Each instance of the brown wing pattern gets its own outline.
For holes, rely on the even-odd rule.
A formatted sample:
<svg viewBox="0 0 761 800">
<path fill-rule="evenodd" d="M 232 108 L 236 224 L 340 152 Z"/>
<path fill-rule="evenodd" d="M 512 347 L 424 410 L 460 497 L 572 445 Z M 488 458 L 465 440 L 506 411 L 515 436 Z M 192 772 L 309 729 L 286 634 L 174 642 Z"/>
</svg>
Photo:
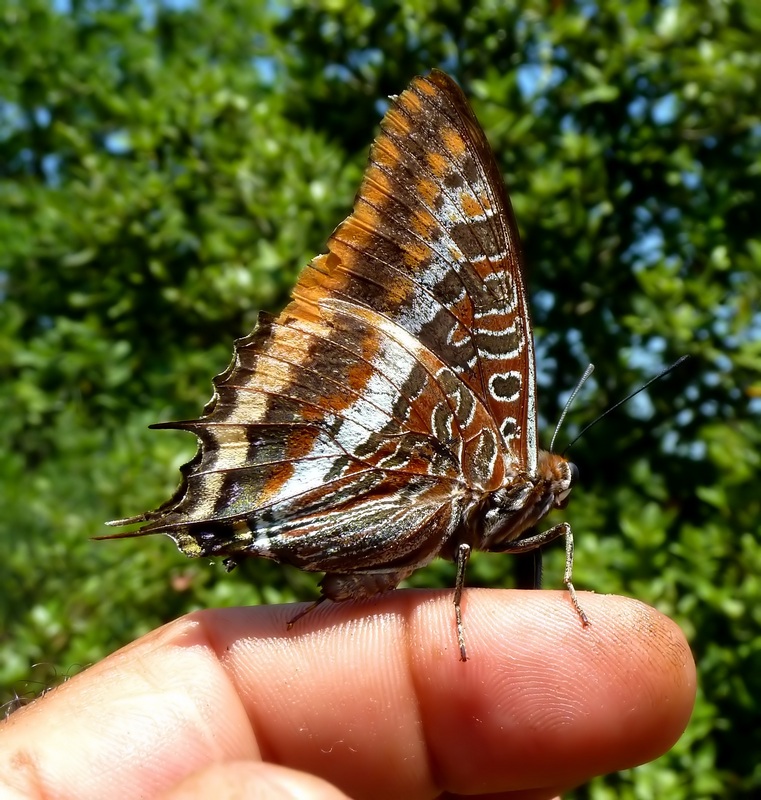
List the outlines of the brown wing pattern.
<svg viewBox="0 0 761 800">
<path fill-rule="evenodd" d="M 216 395 L 201 420 L 164 424 L 158 427 L 192 430 L 202 440 L 198 456 L 183 469 L 184 482 L 171 502 L 142 518 L 149 522 L 138 533 L 168 533 L 189 555 L 260 555 L 313 570 L 328 571 L 342 563 L 344 573 L 400 563 L 420 565 L 435 557 L 460 520 L 460 511 L 472 488 L 479 490 L 504 473 L 498 451 L 499 435 L 483 406 L 444 363 L 398 326 L 375 311 L 326 297 L 319 305 L 317 319 L 300 321 L 284 313 L 276 321 L 264 315 L 253 334 L 237 343 L 232 367 L 216 379 Z M 351 566 L 345 565 L 347 551 L 351 553 Z"/>
<path fill-rule="evenodd" d="M 326 293 L 367 305 L 392 319 L 449 365 L 475 395 L 480 398 L 499 425 L 512 458 L 533 472 L 536 466 L 535 391 L 533 341 L 527 326 L 528 312 L 522 282 L 519 239 L 513 213 L 497 166 L 484 134 L 458 85 L 442 72 L 435 71 L 427 78 L 416 78 L 388 112 L 381 125 L 352 215 L 339 226 L 329 241 L 329 253 L 314 260 L 305 271 L 294 293 L 293 311 L 299 315 Z"/>
<path fill-rule="evenodd" d="M 192 430 L 201 440 L 197 456 L 183 468 L 183 482 L 173 498 L 160 509 L 129 520 L 148 523 L 134 535 L 162 532 L 171 536 L 188 555 L 263 556 L 312 570 L 338 573 L 384 571 L 390 573 L 385 589 L 438 554 L 463 520 L 463 509 L 477 496 L 502 486 L 517 465 L 536 466 L 533 353 L 520 271 L 517 232 L 497 167 L 481 130 L 460 89 L 445 74 L 415 79 L 383 119 L 353 213 L 329 239 L 328 253 L 312 260 L 294 290 L 294 299 L 276 319 L 263 314 L 254 333 L 237 342 L 231 367 L 215 379 L 215 394 L 201 419 L 157 426 Z"/>
</svg>

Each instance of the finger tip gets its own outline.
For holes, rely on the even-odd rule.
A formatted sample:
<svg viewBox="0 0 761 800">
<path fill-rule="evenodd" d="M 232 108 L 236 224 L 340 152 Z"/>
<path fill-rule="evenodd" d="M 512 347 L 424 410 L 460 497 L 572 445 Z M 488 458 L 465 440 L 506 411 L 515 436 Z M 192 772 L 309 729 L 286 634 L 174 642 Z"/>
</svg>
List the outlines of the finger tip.
<svg viewBox="0 0 761 800">
<path fill-rule="evenodd" d="M 242 695 L 255 728 L 262 734 L 264 757 L 324 776 L 347 791 L 372 781 L 392 796 L 403 787 L 434 787 L 462 793 L 526 790 L 544 786 L 577 785 L 595 775 L 643 763 L 668 749 L 685 727 L 694 699 L 694 665 L 683 634 L 667 617 L 633 599 L 589 594 L 579 595 L 591 623 L 583 627 L 565 592 L 468 590 L 462 604 L 469 661 L 460 662 L 451 592 L 402 591 L 363 603 L 325 604 L 286 632 L 285 623 L 293 608 L 228 610 L 209 613 L 207 623 Z M 355 766 L 347 777 L 345 758 Z"/>
<path fill-rule="evenodd" d="M 449 776 L 444 783 L 471 788 L 477 776 L 494 775 L 496 785 L 485 778 L 484 788 L 494 792 L 500 779 L 493 766 L 510 758 L 514 782 L 508 788 L 531 787 L 547 773 L 545 754 L 552 754 L 554 777 L 569 786 L 594 775 L 640 764 L 666 751 L 679 738 L 689 719 L 695 695 L 695 668 L 687 642 L 680 629 L 670 619 L 638 601 L 620 597 L 585 594 L 579 596 L 591 622 L 583 627 L 564 592 L 468 591 L 463 608 L 469 660 L 465 665 L 457 660 L 451 599 L 427 600 L 416 609 L 412 651 L 416 674 L 425 677 L 418 685 L 433 752 L 447 752 L 447 741 L 458 738 L 467 752 L 456 760 L 443 759 L 442 768 Z M 430 631 L 442 630 L 445 646 L 435 647 Z"/>
</svg>

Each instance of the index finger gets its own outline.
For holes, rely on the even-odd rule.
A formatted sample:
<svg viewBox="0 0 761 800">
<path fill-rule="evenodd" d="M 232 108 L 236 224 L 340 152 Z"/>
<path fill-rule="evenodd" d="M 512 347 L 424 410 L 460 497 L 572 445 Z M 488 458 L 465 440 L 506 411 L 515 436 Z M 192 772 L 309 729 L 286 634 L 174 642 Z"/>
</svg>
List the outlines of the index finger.
<svg viewBox="0 0 761 800">
<path fill-rule="evenodd" d="M 689 717 L 695 692 L 694 664 L 683 636 L 673 622 L 640 603 L 622 598 L 585 595 L 583 602 L 593 625 L 582 629 L 563 592 L 467 591 L 464 611 L 470 661 L 459 662 L 450 593 L 398 591 L 371 603 L 325 605 L 287 632 L 292 606 L 211 610 L 187 616 L 133 643 L 10 719 L 2 749 L 34 765 L 33 778 L 48 789 L 50 797 L 151 796 L 210 763 L 247 758 L 269 761 L 323 776 L 354 798 L 431 798 L 442 792 L 473 794 L 573 786 L 595 775 L 645 762 L 665 751 L 680 735 Z"/>
</svg>

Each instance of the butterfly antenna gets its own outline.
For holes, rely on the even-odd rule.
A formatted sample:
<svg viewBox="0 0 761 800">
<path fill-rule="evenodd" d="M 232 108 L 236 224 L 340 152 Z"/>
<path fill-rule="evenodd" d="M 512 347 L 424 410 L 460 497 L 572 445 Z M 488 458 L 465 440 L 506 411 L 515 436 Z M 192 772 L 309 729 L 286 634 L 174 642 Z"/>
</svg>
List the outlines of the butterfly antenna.
<svg viewBox="0 0 761 800">
<path fill-rule="evenodd" d="M 581 431 L 566 447 L 563 452 L 563 455 L 580 439 L 583 434 L 619 407 L 650 386 L 650 385 L 664 377 L 684 362 L 689 356 L 684 354 L 676 361 L 646 382 L 646 383 L 616 403 L 601 414 L 584 428 Z"/>
<path fill-rule="evenodd" d="M 554 443 L 560 428 L 564 421 L 571 406 L 583 385 L 594 371 L 594 365 L 590 363 L 587 367 L 565 404 L 555 428 L 550 445 L 549 451 L 553 452 Z"/>
</svg>

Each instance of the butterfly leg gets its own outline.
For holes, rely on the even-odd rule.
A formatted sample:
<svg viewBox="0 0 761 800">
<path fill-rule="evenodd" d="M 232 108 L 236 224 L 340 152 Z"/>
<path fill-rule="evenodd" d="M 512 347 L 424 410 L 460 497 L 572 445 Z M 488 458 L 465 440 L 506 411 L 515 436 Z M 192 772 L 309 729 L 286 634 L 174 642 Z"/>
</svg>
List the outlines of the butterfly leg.
<svg viewBox="0 0 761 800">
<path fill-rule="evenodd" d="M 318 599 L 305 608 L 300 611 L 290 619 L 287 622 L 286 626 L 287 630 L 290 630 L 296 622 L 312 611 L 323 602 L 329 598 L 323 595 Z"/>
<path fill-rule="evenodd" d="M 454 597 L 457 636 L 461 661 L 467 661 L 467 656 L 464 637 L 464 630 L 462 621 L 461 604 L 462 591 L 464 587 L 465 573 L 466 567 L 470 557 L 471 551 L 471 546 L 462 542 L 458 547 L 456 553 L 456 579 Z"/>
<path fill-rule="evenodd" d="M 574 553 L 574 542 L 571 529 L 569 523 L 562 523 L 558 527 L 565 526 L 566 529 L 564 534 L 566 554 L 566 562 L 564 574 L 564 583 L 569 593 L 573 605 L 584 627 L 589 626 L 589 620 L 586 614 L 583 610 L 578 600 L 575 589 L 572 582 L 572 573 Z"/>
<path fill-rule="evenodd" d="M 563 522 L 541 533 L 528 536 L 506 544 L 500 547 L 500 552 L 520 553 L 537 549 L 554 540 L 563 537 L 565 541 L 566 561 L 564 576 L 564 583 L 569 593 L 572 604 L 584 627 L 589 626 L 589 619 L 579 603 L 576 592 L 572 582 L 572 576 L 574 553 L 574 541 L 570 524 Z"/>
</svg>

